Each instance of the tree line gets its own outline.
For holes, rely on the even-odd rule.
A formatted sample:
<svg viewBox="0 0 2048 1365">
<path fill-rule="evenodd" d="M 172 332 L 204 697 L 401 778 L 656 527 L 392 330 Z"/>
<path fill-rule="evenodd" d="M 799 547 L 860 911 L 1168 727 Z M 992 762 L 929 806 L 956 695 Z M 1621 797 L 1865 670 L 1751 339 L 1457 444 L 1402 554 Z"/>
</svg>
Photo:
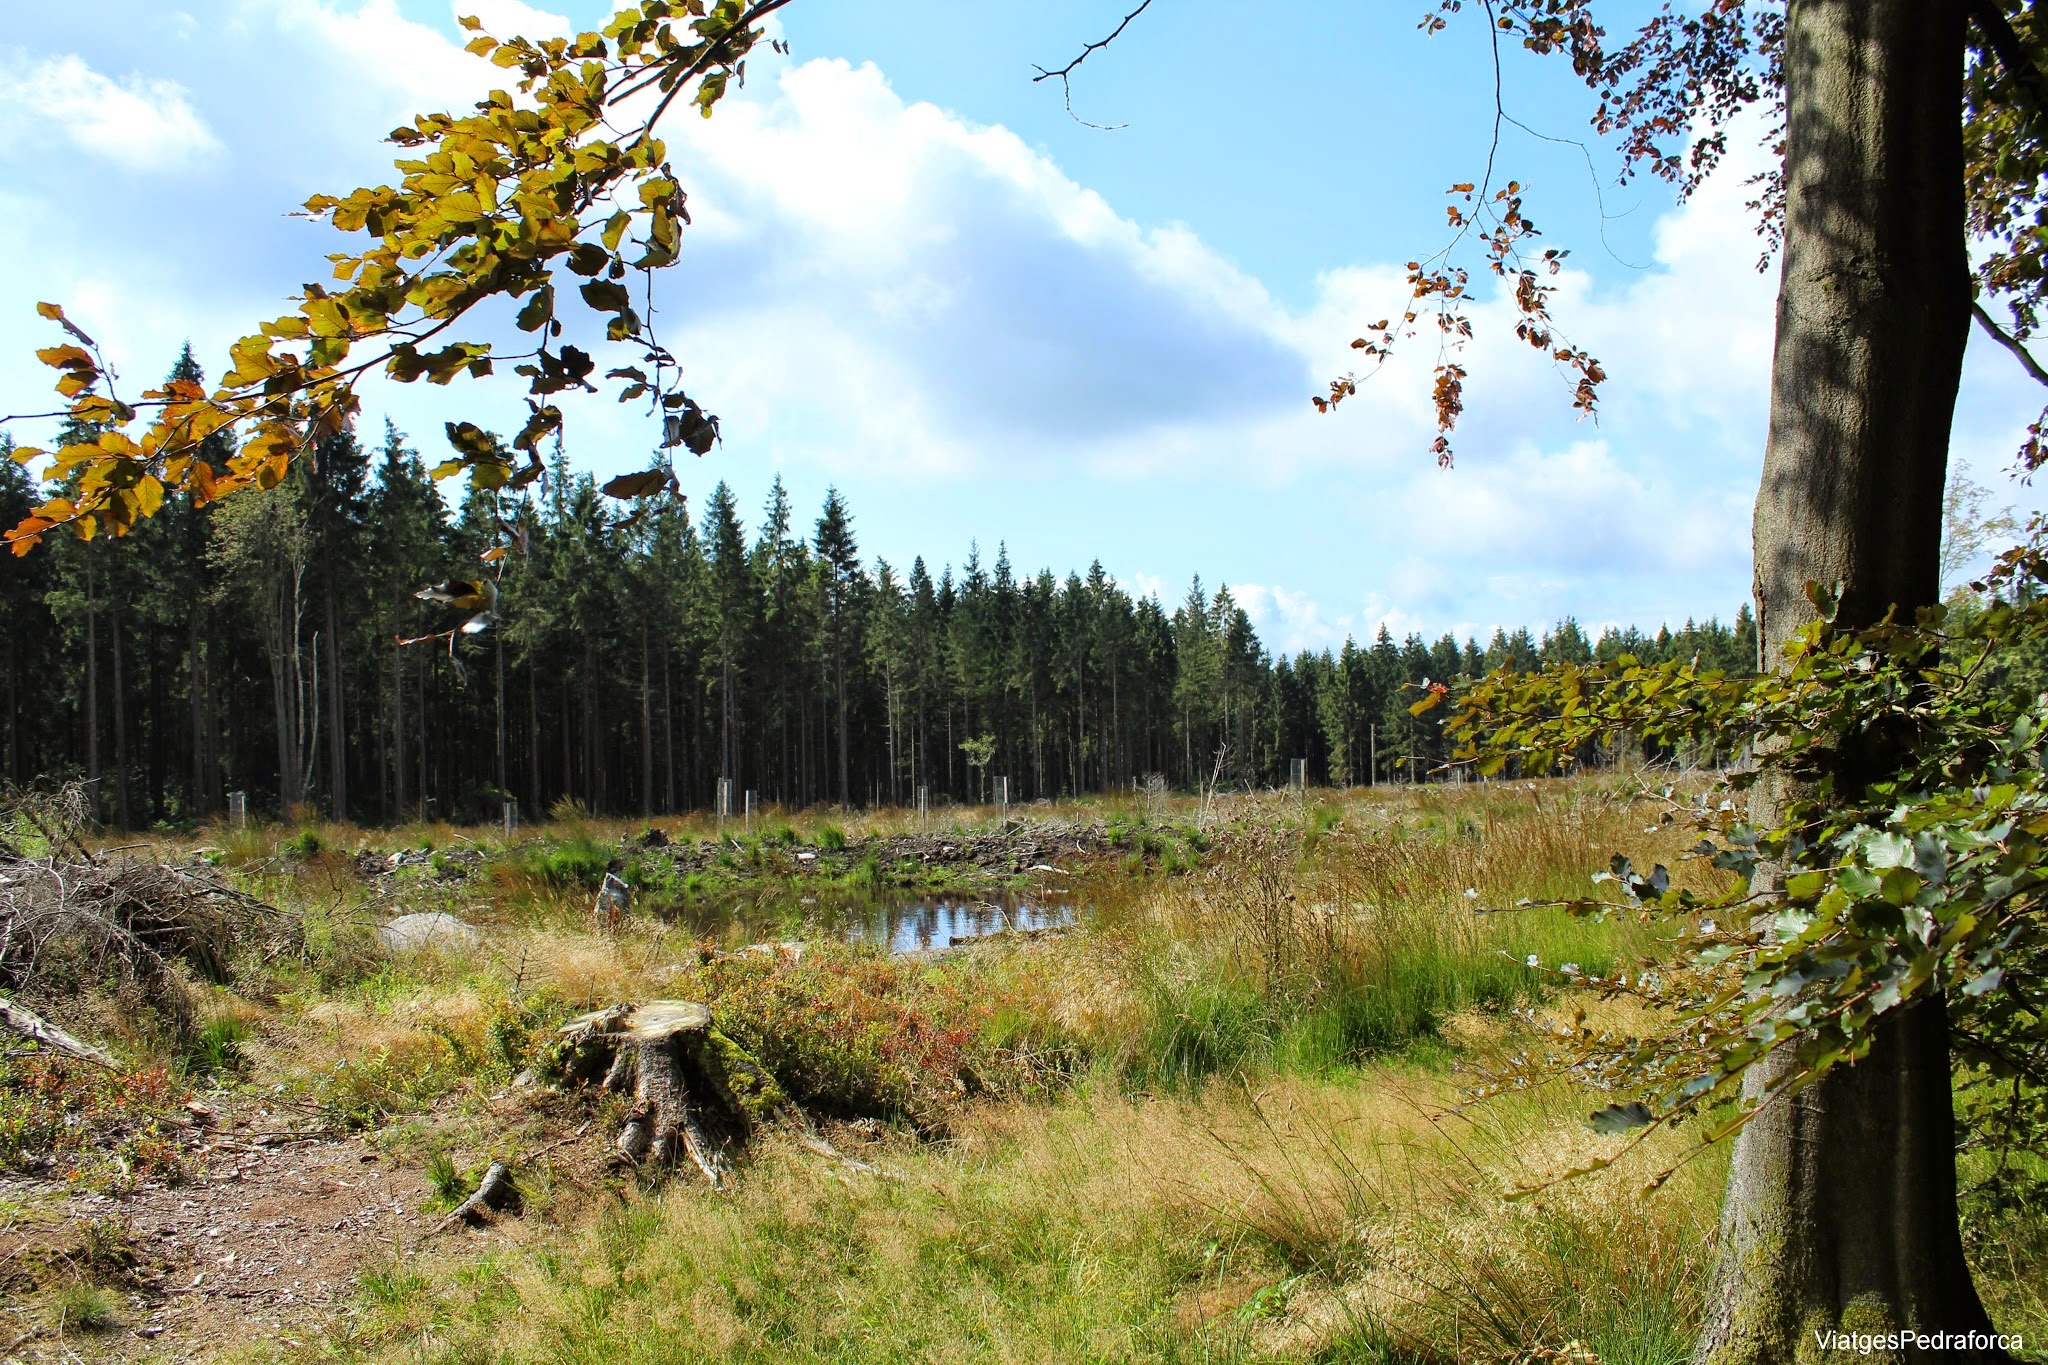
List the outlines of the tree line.
<svg viewBox="0 0 2048 1365">
<path fill-rule="evenodd" d="M 695 520 L 673 501 L 629 511 L 555 454 L 548 479 L 517 496 L 475 489 L 451 509 L 418 452 L 389 424 L 373 447 L 348 430 L 322 442 L 271 496 L 235 496 L 199 509 L 180 493 L 123 539 L 59 537 L 0 574 L 9 652 L 0 676 L 4 773 L 15 783 L 62 774 L 91 782 L 105 819 L 124 828 L 209 817 L 238 789 L 257 810 L 316 810 L 338 819 L 495 818 L 505 796 L 533 814 L 569 801 L 595 812 L 649 815 L 711 806 L 722 776 L 765 803 L 862 805 L 987 800 L 1001 776 L 1013 801 L 1129 787 L 1157 775 L 1172 787 L 1280 785 L 1300 758 L 1312 784 L 1426 779 L 1448 753 L 1436 718 L 1407 712 L 1422 684 L 1623 653 L 1748 670 L 1757 649 L 1750 613 L 1652 634 L 1609 630 L 1594 641 L 1570 618 L 1543 634 L 1497 631 L 1488 643 L 1412 635 L 1274 658 L 1229 590 L 1194 583 L 1175 608 L 1125 590 L 1098 561 L 1085 572 L 1020 574 L 1000 546 L 991 564 L 972 546 L 960 568 L 861 560 L 851 511 L 835 491 L 805 527 L 779 478 L 750 532 L 727 484 L 713 488 Z M 19 516 L 44 493 L 14 461 L 0 461 L 0 519 Z M 188 350 L 171 376 L 200 377 Z"/>
</svg>

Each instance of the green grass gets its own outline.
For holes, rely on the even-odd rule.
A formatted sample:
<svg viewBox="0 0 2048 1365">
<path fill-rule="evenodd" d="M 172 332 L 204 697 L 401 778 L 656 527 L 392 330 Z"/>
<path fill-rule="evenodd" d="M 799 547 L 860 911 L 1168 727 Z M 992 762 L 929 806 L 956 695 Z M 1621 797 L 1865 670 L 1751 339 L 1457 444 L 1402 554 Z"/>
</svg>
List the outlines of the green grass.
<svg viewBox="0 0 2048 1365">
<path fill-rule="evenodd" d="M 57 1292 L 52 1307 L 59 1333 L 72 1332 L 105 1333 L 120 1325 L 121 1300 L 114 1292 L 102 1287 L 75 1283 Z"/>
<path fill-rule="evenodd" d="M 188 1048 L 187 1062 L 190 1072 L 201 1077 L 231 1075 L 243 1069 L 246 1061 L 241 1045 L 250 1039 L 252 1029 L 249 1021 L 238 1013 L 223 1011 L 204 1018 L 193 1032 Z"/>
<path fill-rule="evenodd" d="M 834 1140 L 899 1179 L 853 1173 L 768 1130 L 717 1195 L 687 1180 L 592 1179 L 560 1226 L 531 1211 L 517 1238 L 444 1242 L 432 1256 L 387 1255 L 367 1265 L 333 1353 L 345 1358 L 520 1361 L 1355 1361 L 1503 1365 L 1580 1340 L 1609 1365 L 1677 1365 L 1691 1344 L 1711 1253 L 1726 1152 L 1696 1160 L 1653 1199 L 1636 1191 L 1691 1135 L 1659 1133 L 1637 1164 L 1512 1204 L 1499 1195 L 1605 1150 L 1584 1120 L 1603 1100 L 1560 1083 L 1552 1091 L 1454 1110 L 1469 1070 L 1532 1045 L 1515 1011 L 1563 1005 L 1563 963 L 1604 975 L 1660 952 L 1641 928 L 1513 905 L 1579 894 L 1616 849 L 1647 852 L 1700 877 L 1615 789 L 1584 781 L 1221 800 L 1212 811 L 1109 800 L 1062 813 L 1108 822 L 1113 856 L 1075 869 L 1081 931 L 922 963 L 816 942 L 799 965 L 698 953 L 692 941 L 814 935 L 841 907 L 954 874 L 885 861 L 866 841 L 910 819 L 817 811 L 727 834 L 728 865 L 686 871 L 710 822 L 664 821 L 671 850 L 617 842 L 640 827 L 575 812 L 486 853 L 485 873 L 454 889 L 421 879 L 404 893 L 487 926 L 484 948 L 390 962 L 361 946 L 367 900 L 340 866 L 361 832 L 314 825 L 324 856 L 279 863 L 274 826 L 225 863 L 309 917 L 304 958 L 271 966 L 262 1009 L 260 1042 L 224 1024 L 191 1065 L 309 1096 L 338 1122 L 383 1129 L 448 1205 L 470 1184 L 451 1152 L 483 1150 L 508 1082 L 569 1014 L 622 999 L 693 997 L 821 1121 L 860 1119 Z M 2048 1341 L 2048 1241 L 2038 1209 L 1972 1208 L 1968 1247 L 1996 1322 Z M 614 940 L 586 932 L 587 893 L 611 860 L 670 920 L 640 915 Z M 0 1150 L 9 1106 L 61 1127 L 61 1103 L 108 1104 L 65 1079 L 36 1108 L 0 1086 Z M 619 1102 L 566 1118 L 551 1096 L 521 1118 L 611 1124 Z M 437 826 L 393 836 L 457 846 L 456 831 Z M 801 828 L 821 856 L 795 871 Z"/>
<path fill-rule="evenodd" d="M 560 842 L 536 840 L 520 845 L 516 867 L 529 876 L 551 887 L 562 888 L 574 886 L 594 890 L 600 885 L 607 870 L 617 855 L 616 847 L 601 846 L 589 833 L 578 833 Z"/>
</svg>

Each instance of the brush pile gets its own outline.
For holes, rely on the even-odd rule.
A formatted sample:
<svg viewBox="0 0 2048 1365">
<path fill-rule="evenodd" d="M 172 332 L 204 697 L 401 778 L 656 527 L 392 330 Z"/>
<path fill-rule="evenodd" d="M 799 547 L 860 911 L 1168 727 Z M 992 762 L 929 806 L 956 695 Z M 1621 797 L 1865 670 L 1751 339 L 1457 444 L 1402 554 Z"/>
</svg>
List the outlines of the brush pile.
<svg viewBox="0 0 2048 1365">
<path fill-rule="evenodd" d="M 297 952 L 303 941 L 297 918 L 230 886 L 218 871 L 202 861 L 170 863 L 118 853 L 95 853 L 83 839 L 89 813 L 81 788 L 74 786 L 7 793 L 0 801 L 0 990 L 27 999 L 62 996 L 94 983 L 138 988 L 146 1002 L 165 1012 L 180 1028 L 189 1023 L 190 1007 L 184 983 L 189 976 L 225 983 L 238 963 Z"/>
</svg>

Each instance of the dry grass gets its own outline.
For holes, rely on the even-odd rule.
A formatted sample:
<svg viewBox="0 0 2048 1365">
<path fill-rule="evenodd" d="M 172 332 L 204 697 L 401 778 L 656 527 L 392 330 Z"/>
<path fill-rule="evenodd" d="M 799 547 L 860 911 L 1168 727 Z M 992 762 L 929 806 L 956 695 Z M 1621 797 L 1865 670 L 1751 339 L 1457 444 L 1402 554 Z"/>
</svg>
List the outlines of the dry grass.
<svg viewBox="0 0 2048 1365">
<path fill-rule="evenodd" d="M 1502 1206 L 1498 1191 L 1533 1172 L 1529 1154 L 1575 1143 L 1575 1115 L 1526 1104 L 1496 1109 L 1478 1121 L 1440 1116 L 1449 1091 L 1442 1079 L 1390 1066 L 1367 1088 L 1291 1080 L 1255 1093 L 1222 1083 L 1190 1098 L 1132 1098 L 1098 1086 L 1054 1105 L 1002 1104 L 975 1109 L 942 1147 L 888 1138 L 863 1155 L 903 1175 L 901 1182 L 846 1178 L 793 1145 L 770 1145 L 728 1198 L 684 1186 L 618 1209 L 567 1237 L 434 1274 L 409 1303 L 379 1316 L 350 1344 L 363 1356 L 403 1351 L 429 1359 L 558 1360 L 1297 1360 L 1388 1345 L 1421 1360 L 1511 1360 L 1528 1344 L 1606 1341 L 1610 1363 L 1679 1359 L 1627 1342 L 1683 1342 L 1716 1193 L 1710 1172 L 1641 1203 L 1616 1180 L 1529 1205 Z"/>
<path fill-rule="evenodd" d="M 580 1192 L 562 1226 L 533 1214 L 471 1255 L 403 1256 L 366 1269 L 360 1311 L 326 1355 L 435 1361 L 1200 1361 L 1521 1362 L 1531 1347 L 1586 1343 L 1606 1365 L 1673 1365 L 1686 1356 L 1714 1231 L 1726 1154 L 1707 1153 L 1650 1198 L 1638 1186 L 1681 1153 L 1689 1134 L 1662 1134 L 1624 1166 L 1515 1202 L 1504 1196 L 1610 1147 L 1584 1120 L 1608 1100 L 1564 1085 L 1460 1111 L 1458 1067 L 1524 1044 L 1516 1009 L 1556 1007 L 1538 962 L 1600 970 L 1658 952 L 1640 925 L 1591 923 L 1543 908 L 1475 916 L 1474 908 L 1582 894 L 1617 850 L 1701 876 L 1678 858 L 1685 838 L 1625 778 L 1560 782 L 1019 808 L 1011 813 L 1087 820 L 1208 849 L 1194 871 L 1100 869 L 1085 881 L 1087 932 L 940 964 L 860 968 L 878 999 L 986 1004 L 982 1046 L 1063 1051 L 1078 1079 L 1043 1095 L 963 1102 L 929 1129 L 847 1126 L 834 1140 L 901 1180 L 861 1177 L 773 1134 L 750 1154 L 730 1190 L 622 1185 Z M 278 849 L 300 826 L 214 832 L 226 863 L 306 919 L 313 962 L 240 1013 L 253 1085 L 296 1085 L 335 1113 L 370 1122 L 473 1103 L 510 1076 L 499 1036 L 536 999 L 566 1010 L 686 992 L 705 981 L 686 931 L 641 919 L 613 938 L 587 931 L 587 893 L 520 873 L 455 883 L 404 882 L 397 899 L 368 903 L 347 859 L 357 847 L 502 845 L 495 833 L 430 825 L 379 834 L 314 824 L 310 851 Z M 486 931 L 479 948 L 390 959 L 362 950 L 363 926 L 390 909 L 450 908 Z M 757 819 L 756 830 L 791 824 L 805 842 L 919 828 L 913 811 L 847 816 L 825 809 Z M 1979 1257 L 2023 1311 L 2043 1251 L 2017 1232 Z M 567 813 L 515 842 L 609 846 L 645 825 Z M 995 810 L 934 811 L 931 829 L 993 822 Z M 671 839 L 710 835 L 712 821 L 661 819 Z"/>
</svg>

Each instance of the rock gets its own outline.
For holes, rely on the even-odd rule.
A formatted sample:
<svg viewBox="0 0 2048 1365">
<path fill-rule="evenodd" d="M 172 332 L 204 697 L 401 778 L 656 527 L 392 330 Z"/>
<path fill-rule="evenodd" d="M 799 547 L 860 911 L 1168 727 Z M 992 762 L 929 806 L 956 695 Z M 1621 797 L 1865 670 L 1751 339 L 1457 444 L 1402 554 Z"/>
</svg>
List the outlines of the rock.
<svg viewBox="0 0 2048 1365">
<path fill-rule="evenodd" d="M 378 928 L 375 933 L 381 945 L 393 952 L 410 951 L 431 948 L 473 947 L 482 938 L 477 928 L 444 911 L 403 915 Z"/>
</svg>

